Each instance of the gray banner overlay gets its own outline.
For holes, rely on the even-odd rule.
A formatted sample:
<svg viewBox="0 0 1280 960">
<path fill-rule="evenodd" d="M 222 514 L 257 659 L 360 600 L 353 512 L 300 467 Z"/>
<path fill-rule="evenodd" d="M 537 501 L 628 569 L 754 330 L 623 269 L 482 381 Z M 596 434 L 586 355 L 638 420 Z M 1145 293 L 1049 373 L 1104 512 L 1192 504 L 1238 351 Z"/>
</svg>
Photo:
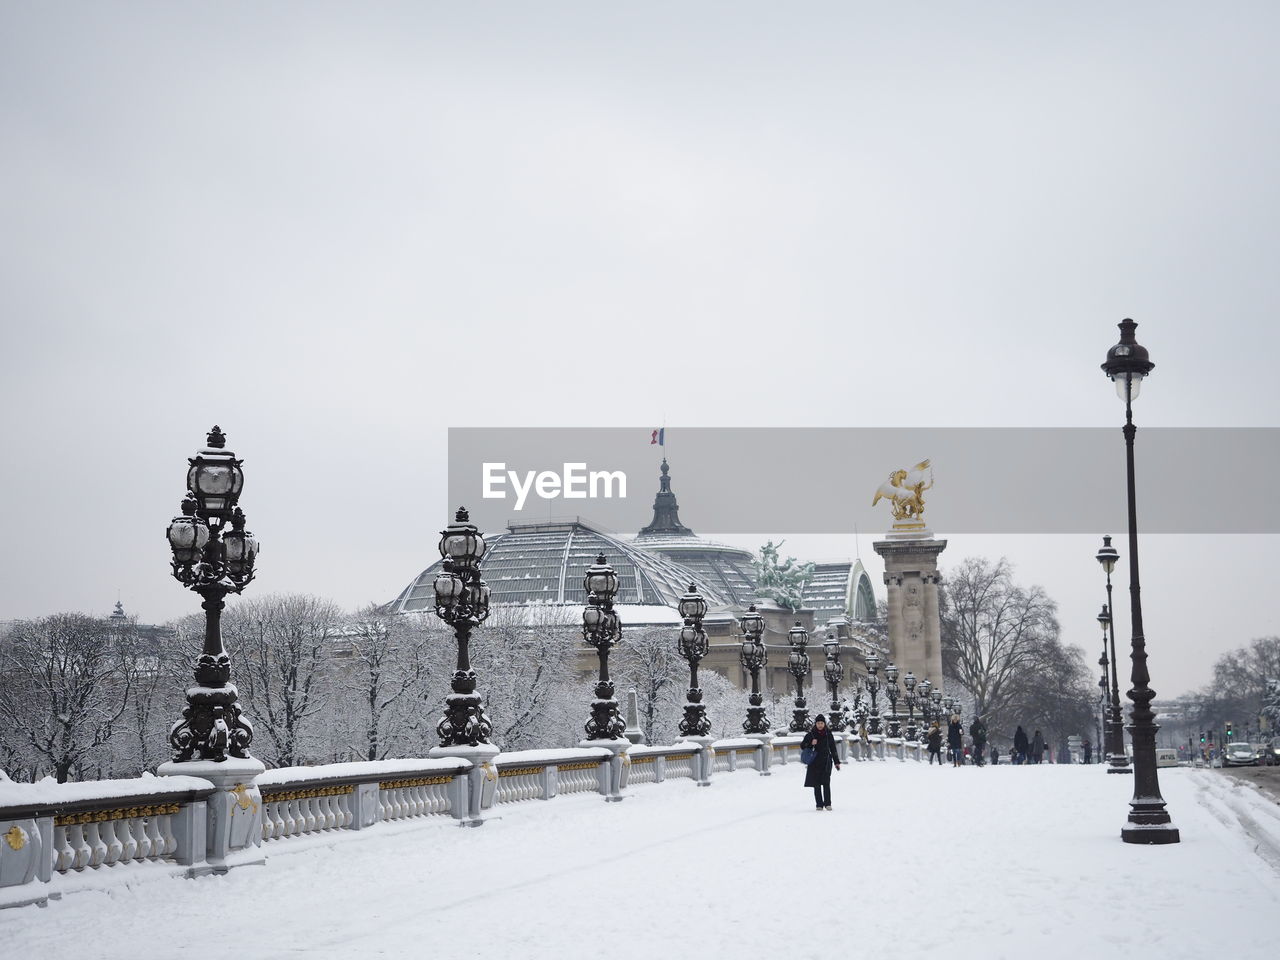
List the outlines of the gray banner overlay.
<svg viewBox="0 0 1280 960">
<path fill-rule="evenodd" d="M 630 535 L 651 522 L 662 457 L 669 459 L 671 487 L 679 501 L 681 520 L 699 534 L 838 533 L 888 531 L 894 519 L 885 499 L 873 508 L 872 499 L 891 472 L 929 460 L 934 487 L 924 492 L 924 519 L 935 535 L 991 533 L 1123 533 L 1126 527 L 1125 446 L 1120 427 L 1099 428 L 666 428 L 664 446 L 651 444 L 649 428 L 450 428 L 448 458 L 450 508 L 465 504 L 480 529 L 497 532 L 510 523 L 579 516 L 601 529 Z M 1143 533 L 1280 533 L 1280 509 L 1269 479 L 1280 474 L 1280 428 L 1139 428 L 1136 440 L 1138 526 Z"/>
</svg>

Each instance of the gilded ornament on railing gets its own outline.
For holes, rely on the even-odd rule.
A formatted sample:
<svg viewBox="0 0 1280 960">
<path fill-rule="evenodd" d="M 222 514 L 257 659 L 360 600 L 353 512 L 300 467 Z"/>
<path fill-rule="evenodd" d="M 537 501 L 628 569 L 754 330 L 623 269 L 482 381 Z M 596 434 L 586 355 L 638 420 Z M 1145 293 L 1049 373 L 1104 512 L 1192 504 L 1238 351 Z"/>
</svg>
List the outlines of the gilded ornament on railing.
<svg viewBox="0 0 1280 960">
<path fill-rule="evenodd" d="M 423 786 L 445 784 L 449 783 L 453 780 L 453 776 L 442 776 L 440 777 L 428 777 L 379 782 L 380 789 L 385 790 L 408 788 Z"/>
<path fill-rule="evenodd" d="M 497 780 L 497 772 L 491 763 L 483 763 L 482 768 L 486 781 L 493 782 Z"/>
<path fill-rule="evenodd" d="M 348 795 L 354 793 L 354 784 L 318 787 L 306 789 L 269 792 L 263 792 L 263 803 L 274 803 Z"/>
<path fill-rule="evenodd" d="M 242 783 L 238 783 L 230 792 L 235 798 L 235 803 L 236 807 L 242 810 L 248 810 L 256 813 L 258 810 L 258 802 L 252 795 L 249 788 Z"/>
<path fill-rule="evenodd" d="M 19 826 L 15 823 L 3 836 L 7 844 L 15 851 L 23 849 L 27 841 L 27 833 Z"/>
<path fill-rule="evenodd" d="M 871 506 L 875 506 L 882 498 L 890 500 L 895 530 L 925 530 L 923 515 L 925 502 L 922 493 L 933 486 L 933 477 L 930 469 L 931 461 L 927 458 L 909 470 L 901 469 L 893 471 L 886 482 L 877 489 Z M 930 470 L 926 483 L 925 470 Z"/>
<path fill-rule="evenodd" d="M 540 774 L 544 772 L 546 768 L 546 763 L 541 765 L 510 768 L 503 768 L 498 771 L 498 776 L 504 778 L 515 776 L 534 774 Z"/>
<path fill-rule="evenodd" d="M 67 826 L 130 819 L 146 819 L 154 816 L 173 815 L 180 812 L 182 804 L 176 803 L 73 813 L 56 816 L 54 820 L 55 826 Z"/>
<path fill-rule="evenodd" d="M 600 761 L 587 761 L 574 763 L 558 765 L 558 771 L 572 771 L 598 768 Z"/>
</svg>

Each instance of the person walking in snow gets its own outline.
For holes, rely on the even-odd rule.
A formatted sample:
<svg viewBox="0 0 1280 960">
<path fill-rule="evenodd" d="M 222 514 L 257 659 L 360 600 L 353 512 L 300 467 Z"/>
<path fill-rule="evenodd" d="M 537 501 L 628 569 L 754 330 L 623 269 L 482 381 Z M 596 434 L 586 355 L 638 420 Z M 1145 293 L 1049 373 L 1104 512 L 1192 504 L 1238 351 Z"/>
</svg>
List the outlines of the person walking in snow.
<svg viewBox="0 0 1280 960">
<path fill-rule="evenodd" d="M 1036 764 L 1042 763 L 1047 746 L 1040 730 L 1036 730 L 1033 736 L 1030 747 L 1030 762 Z"/>
<path fill-rule="evenodd" d="M 940 752 L 942 740 L 942 734 L 937 720 L 933 720 L 926 736 L 928 746 L 929 760 L 930 765 L 934 764 L 935 758 L 940 768 L 942 765 Z"/>
<path fill-rule="evenodd" d="M 814 750 L 814 757 L 807 765 L 805 780 L 805 787 L 813 787 L 817 811 L 831 810 L 830 779 L 833 765 L 838 770 L 840 766 L 837 745 L 831 730 L 827 727 L 824 715 L 819 714 L 815 719 L 813 726 L 805 735 L 801 747 Z"/>
<path fill-rule="evenodd" d="M 963 730 L 959 713 L 950 715 L 947 735 L 949 751 L 952 758 L 953 767 L 962 766 Z"/>
<path fill-rule="evenodd" d="M 990 758 L 992 766 L 998 765 L 998 762 L 1000 754 L 999 750 L 995 743 L 993 742 L 990 747 Z"/>
<path fill-rule="evenodd" d="M 1024 729 L 1019 725 L 1016 730 L 1013 742 L 1014 758 L 1013 762 L 1017 765 L 1027 762 L 1028 758 L 1029 742 Z"/>
<path fill-rule="evenodd" d="M 986 750 L 987 728 L 980 716 L 975 715 L 969 729 L 969 733 L 973 741 L 973 756 L 975 765 L 980 766 L 984 765 L 984 757 Z"/>
</svg>

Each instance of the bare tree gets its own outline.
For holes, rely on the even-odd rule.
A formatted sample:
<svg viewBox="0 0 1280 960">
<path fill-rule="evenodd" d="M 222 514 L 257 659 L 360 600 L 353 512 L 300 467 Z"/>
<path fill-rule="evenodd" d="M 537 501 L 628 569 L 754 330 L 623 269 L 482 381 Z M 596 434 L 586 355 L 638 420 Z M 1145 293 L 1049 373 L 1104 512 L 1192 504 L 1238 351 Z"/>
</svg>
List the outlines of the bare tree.
<svg viewBox="0 0 1280 960">
<path fill-rule="evenodd" d="M 117 636 L 120 631 L 101 619 L 70 612 L 18 623 L 0 647 L 0 732 L 7 744 L 6 753 L 24 757 L 34 773 L 50 772 L 63 783 L 74 773 L 107 759 L 104 747 L 128 704 L 134 673 Z"/>
<path fill-rule="evenodd" d="M 313 758 L 322 732 L 316 724 L 317 715 L 325 704 L 331 646 L 341 630 L 342 615 L 333 602 L 313 595 L 266 595 L 229 606 L 222 619 L 224 641 L 233 662 L 233 674 L 255 728 L 255 754 L 273 766 L 291 766 Z"/>
<path fill-rule="evenodd" d="M 688 675 L 688 665 L 678 654 L 676 629 L 647 628 L 627 631 L 614 653 L 619 692 L 634 686 L 637 692 L 639 721 L 648 743 L 671 742 L 675 737 L 681 712 L 679 708 Z"/>
<path fill-rule="evenodd" d="M 945 601 L 941 607 L 945 675 L 954 679 L 972 696 L 975 712 L 987 719 L 1002 718 L 1009 710 L 1015 679 L 1023 672 L 1034 668 L 1047 640 L 1057 639 L 1056 605 L 1039 586 L 1024 588 L 1014 584 L 1007 559 L 993 562 L 983 557 L 966 558 L 945 580 Z"/>
</svg>

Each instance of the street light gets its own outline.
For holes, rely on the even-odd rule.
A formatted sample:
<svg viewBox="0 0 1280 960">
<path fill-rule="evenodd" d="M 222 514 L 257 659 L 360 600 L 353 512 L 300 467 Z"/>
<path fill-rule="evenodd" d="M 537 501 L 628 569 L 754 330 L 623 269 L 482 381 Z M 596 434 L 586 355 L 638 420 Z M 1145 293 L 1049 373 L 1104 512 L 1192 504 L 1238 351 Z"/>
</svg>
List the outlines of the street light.
<svg viewBox="0 0 1280 960">
<path fill-rule="evenodd" d="M 888 724 L 888 737 L 895 738 L 900 737 L 900 721 L 897 709 L 897 703 L 899 696 L 899 690 L 897 682 L 899 670 L 891 660 L 884 669 L 886 679 L 885 692 L 890 701 L 891 709 Z"/>
<path fill-rule="evenodd" d="M 905 699 L 908 709 L 908 720 L 906 734 L 906 739 L 911 742 L 917 741 L 917 729 L 914 716 L 914 708 L 916 704 L 916 692 L 917 680 L 912 672 L 908 671 L 902 682 L 906 690 Z"/>
<path fill-rule="evenodd" d="M 840 659 L 840 643 L 838 638 L 829 634 L 824 641 L 825 656 L 824 675 L 831 697 L 828 722 L 829 728 L 836 732 L 844 731 L 845 724 L 839 693 L 839 685 L 843 676 L 843 669 Z"/>
<path fill-rule="evenodd" d="M 596 649 L 599 659 L 599 677 L 596 685 L 591 718 L 585 726 L 588 741 L 601 740 L 615 740 L 623 737 L 625 723 L 620 715 L 608 669 L 609 650 L 621 639 L 621 623 L 613 608 L 613 599 L 618 589 L 618 576 L 601 552 L 593 565 L 588 568 L 582 585 L 589 599 L 583 611 L 583 636 L 585 641 Z"/>
<path fill-rule="evenodd" d="M 1111 536 L 1104 536 L 1103 543 L 1095 556 L 1106 574 L 1107 601 L 1097 619 L 1103 630 L 1104 658 L 1109 665 L 1110 684 L 1107 696 L 1107 708 L 1104 735 L 1106 739 L 1107 773 L 1130 774 L 1132 770 L 1124 745 L 1124 726 L 1119 694 L 1117 673 L 1119 666 L 1115 649 L 1111 574 L 1119 558 L 1118 552 L 1111 544 Z M 1105 650 L 1110 639 L 1110 656 Z"/>
<path fill-rule="evenodd" d="M 880 660 L 878 655 L 873 651 L 866 655 L 865 662 L 868 671 L 868 675 L 864 682 L 870 697 L 870 716 L 868 726 L 868 734 L 877 735 L 881 732 L 881 720 L 877 705 L 877 693 L 880 686 L 880 682 L 877 676 L 877 670 Z"/>
<path fill-rule="evenodd" d="M 804 696 L 804 679 L 810 671 L 810 661 L 806 650 L 808 634 L 798 619 L 788 633 L 788 641 L 791 648 L 788 657 L 788 668 L 796 682 L 796 692 L 792 720 L 789 728 L 792 733 L 805 733 L 809 728 L 807 702 Z"/>
<path fill-rule="evenodd" d="M 491 746 L 492 726 L 483 709 L 482 699 L 476 692 L 477 678 L 469 660 L 469 641 L 472 630 L 488 617 L 490 606 L 490 590 L 481 577 L 480 568 L 487 546 L 476 526 L 470 523 L 467 510 L 461 506 L 455 513 L 455 521 L 442 531 L 438 546 L 443 568 L 433 583 L 436 615 L 454 630 L 457 647 L 456 668 L 451 680 L 451 695 L 446 698 L 445 711 L 437 726 L 441 748 Z"/>
<path fill-rule="evenodd" d="M 1133 746 L 1134 793 L 1126 827 L 1121 830 L 1124 842 L 1153 844 L 1180 842 L 1179 831 L 1174 827 L 1159 789 L 1155 752 L 1156 725 L 1150 704 L 1156 694 L 1150 687 L 1140 596 L 1134 457 L 1135 426 L 1132 417 L 1132 402 L 1137 398 L 1142 381 L 1154 366 L 1147 351 L 1135 339 L 1136 322 L 1126 319 L 1119 324 L 1122 339 L 1109 350 L 1102 369 L 1116 385 L 1118 395 L 1124 401 L 1126 420 L 1123 429 L 1126 445 L 1127 498 L 1131 608 L 1131 688 L 1127 694 L 1133 703 L 1129 730 Z"/>
<path fill-rule="evenodd" d="M 690 683 L 684 709 L 684 716 L 679 725 L 679 731 L 685 737 L 708 737 L 711 726 L 706 714 L 702 691 L 699 686 L 697 673 L 699 663 L 707 654 L 709 647 L 708 638 L 701 624 L 708 608 L 706 601 L 696 590 L 694 584 L 690 584 L 688 592 L 679 600 L 678 610 L 685 622 L 679 633 L 678 652 L 688 662 L 690 670 Z"/>
<path fill-rule="evenodd" d="M 767 650 L 761 640 L 764 628 L 763 617 L 756 612 L 756 606 L 752 604 L 745 615 L 739 619 L 739 626 L 742 636 L 740 656 L 741 663 L 751 676 L 751 690 L 748 701 L 747 718 L 743 725 L 744 731 L 750 735 L 768 735 L 769 724 L 759 686 L 760 671 L 767 663 Z"/>
<path fill-rule="evenodd" d="M 241 592 L 255 577 L 254 567 L 259 548 L 256 539 L 245 528 L 246 518 L 237 503 L 243 484 L 242 461 L 225 448 L 226 437 L 216 424 L 207 436 L 207 446 L 188 461 L 187 493 L 181 504 L 181 514 L 172 520 L 166 533 L 172 552 L 171 573 L 179 582 L 201 596 L 206 619 L 203 646 L 194 671 L 195 686 L 186 689 L 187 704 L 168 737 L 175 762 L 207 760 L 223 763 L 229 756 L 247 760 L 254 732 L 251 723 L 242 715 L 236 687 L 230 682 L 230 661 L 221 641 L 220 620 L 226 594 Z"/>
</svg>

